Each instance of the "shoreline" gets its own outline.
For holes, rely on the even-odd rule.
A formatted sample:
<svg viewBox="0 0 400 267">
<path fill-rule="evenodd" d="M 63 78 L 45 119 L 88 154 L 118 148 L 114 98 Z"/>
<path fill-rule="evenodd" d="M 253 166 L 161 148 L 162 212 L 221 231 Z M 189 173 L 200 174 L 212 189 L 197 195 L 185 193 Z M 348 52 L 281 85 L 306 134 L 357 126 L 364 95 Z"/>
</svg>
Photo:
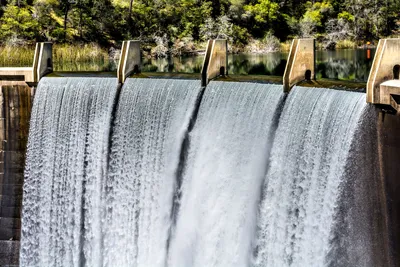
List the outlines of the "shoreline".
<svg viewBox="0 0 400 267">
<path fill-rule="evenodd" d="M 103 47 L 95 43 L 58 44 L 54 43 L 54 61 L 60 60 L 68 62 L 79 62 L 102 61 L 118 60 L 120 52 L 119 46 Z M 151 46 L 145 43 L 142 47 L 143 57 L 147 59 L 153 59 L 183 57 L 190 57 L 201 56 L 205 54 L 205 43 L 198 43 L 187 49 L 185 46 L 179 49 L 173 48 L 168 48 L 161 54 L 155 53 L 156 46 Z M 0 66 L 27 64 L 32 61 L 32 54 L 34 50 L 34 45 L 29 44 L 20 46 L 0 45 Z M 239 54 L 258 55 L 274 53 L 288 53 L 290 50 L 290 42 L 284 42 L 271 47 L 257 43 L 252 42 L 245 46 L 228 45 L 228 54 L 232 55 Z M 363 49 L 376 49 L 376 44 L 364 45 L 357 45 L 353 42 L 354 46 L 343 46 L 335 47 L 335 49 L 326 49 L 322 43 L 317 43 L 316 50 L 319 51 L 323 50 L 328 51 Z"/>
</svg>

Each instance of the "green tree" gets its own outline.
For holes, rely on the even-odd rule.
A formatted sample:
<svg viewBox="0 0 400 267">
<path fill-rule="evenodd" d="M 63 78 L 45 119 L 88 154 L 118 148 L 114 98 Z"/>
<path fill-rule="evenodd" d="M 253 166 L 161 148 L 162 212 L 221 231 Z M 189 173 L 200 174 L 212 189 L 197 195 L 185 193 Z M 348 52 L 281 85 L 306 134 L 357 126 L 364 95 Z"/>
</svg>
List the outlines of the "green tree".
<svg viewBox="0 0 400 267">
<path fill-rule="evenodd" d="M 254 16 L 255 21 L 261 25 L 265 25 L 270 26 L 271 23 L 277 18 L 279 7 L 278 3 L 273 2 L 270 0 L 257 0 L 259 1 L 255 4 L 250 4 L 245 6 L 244 9 L 248 12 L 253 16 Z"/>
<path fill-rule="evenodd" d="M 35 40 L 38 34 L 39 25 L 36 20 L 33 19 L 31 7 L 19 7 L 13 4 L 8 4 L 4 10 L 4 14 L 0 20 L 0 40 L 13 40 L 16 42 L 31 42 Z"/>
<path fill-rule="evenodd" d="M 325 1 L 321 2 L 317 2 L 313 3 L 309 2 L 306 3 L 306 11 L 302 19 L 300 24 L 301 34 L 303 37 L 307 37 L 311 36 L 315 33 L 324 33 L 326 29 L 326 25 L 325 25 L 329 18 L 333 15 L 334 11 L 333 7 L 330 2 Z"/>
</svg>

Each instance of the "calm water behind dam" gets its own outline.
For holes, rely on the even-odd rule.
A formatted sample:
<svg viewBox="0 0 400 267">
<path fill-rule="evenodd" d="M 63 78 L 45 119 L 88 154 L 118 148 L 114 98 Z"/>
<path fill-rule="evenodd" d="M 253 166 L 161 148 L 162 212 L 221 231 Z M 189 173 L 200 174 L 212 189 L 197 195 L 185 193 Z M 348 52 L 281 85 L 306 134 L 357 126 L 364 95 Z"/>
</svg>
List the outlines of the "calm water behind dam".
<svg viewBox="0 0 400 267">
<path fill-rule="evenodd" d="M 330 51 L 324 50 L 317 50 L 316 55 L 316 72 L 317 78 L 326 78 L 347 81 L 366 82 L 367 80 L 374 56 L 375 50 L 357 49 L 345 49 L 341 50 Z M 238 75 L 262 75 L 283 76 L 286 64 L 287 57 L 287 53 L 275 52 L 277 53 L 259 54 L 237 54 L 228 56 L 228 73 Z M 191 57 L 174 58 L 170 60 L 166 59 L 144 59 L 143 72 L 177 72 L 200 73 L 203 60 L 203 56 Z"/>
<path fill-rule="evenodd" d="M 366 82 L 370 71 L 375 51 L 374 49 L 369 50 L 363 49 L 345 49 L 333 51 L 318 50 L 316 54 L 317 78 L 322 78 L 337 79 L 345 81 L 349 81 Z M 283 76 L 287 58 L 287 53 L 275 52 L 277 53 L 259 54 L 241 54 L 229 55 L 228 60 L 228 73 L 238 75 L 264 75 Z M 200 73 L 204 56 L 194 56 L 190 57 L 175 57 L 171 59 L 143 59 L 142 72 L 170 72 L 193 73 Z M 117 67 L 115 61 L 105 62 L 100 61 L 80 62 L 62 62 L 54 61 L 54 71 L 115 71 Z"/>
</svg>

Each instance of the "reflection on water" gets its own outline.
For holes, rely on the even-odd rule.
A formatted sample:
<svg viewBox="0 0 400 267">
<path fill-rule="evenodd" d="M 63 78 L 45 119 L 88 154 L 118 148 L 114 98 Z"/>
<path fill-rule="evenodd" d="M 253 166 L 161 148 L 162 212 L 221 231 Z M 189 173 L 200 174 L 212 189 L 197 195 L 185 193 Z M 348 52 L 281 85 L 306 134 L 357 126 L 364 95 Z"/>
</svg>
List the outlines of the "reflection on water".
<svg viewBox="0 0 400 267">
<path fill-rule="evenodd" d="M 366 82 L 367 80 L 374 56 L 375 50 L 356 49 L 349 49 L 347 50 L 325 51 L 317 51 L 316 56 L 317 78 L 323 78 L 336 79 L 350 81 Z M 288 54 L 276 52 L 262 55 L 246 54 L 229 55 L 228 60 L 228 73 L 240 75 L 266 75 L 283 76 Z M 196 56 L 194 57 L 189 57 L 166 59 L 148 59 L 144 60 L 143 72 L 171 72 L 194 73 L 200 73 L 204 56 Z"/>
<path fill-rule="evenodd" d="M 247 74 L 252 75 L 264 75 L 283 76 L 287 60 L 287 53 L 281 53 L 277 52 L 277 53 L 262 54 L 258 55 L 250 54 L 246 54 L 230 55 L 228 58 L 228 73 L 232 74 L 245 75 Z"/>
<path fill-rule="evenodd" d="M 347 50 L 325 51 L 317 51 L 316 56 L 317 78 L 324 78 L 363 82 L 367 81 L 375 52 L 375 50 L 355 49 L 349 49 Z M 246 54 L 228 55 L 228 73 L 238 75 L 264 75 L 283 76 L 288 53 L 282 53 L 278 52 L 260 55 Z M 201 71 L 204 55 L 199 56 L 185 57 L 179 57 L 168 59 L 143 59 L 142 72 L 169 72 L 192 73 L 200 73 Z M 109 61 L 71 62 L 66 62 L 54 61 L 54 71 L 117 71 L 117 61 L 110 60 Z"/>
<path fill-rule="evenodd" d="M 178 57 L 167 59 L 168 58 L 156 59 L 143 59 L 143 63 L 142 70 L 144 72 L 169 72 L 192 73 L 200 73 L 202 67 L 204 56 L 195 56 L 191 57 Z"/>
<path fill-rule="evenodd" d="M 354 50 L 322 51 L 317 51 L 317 78 L 326 78 L 344 80 L 366 82 L 371 68 L 375 52 L 375 50 L 370 50 L 360 49 Z"/>
</svg>

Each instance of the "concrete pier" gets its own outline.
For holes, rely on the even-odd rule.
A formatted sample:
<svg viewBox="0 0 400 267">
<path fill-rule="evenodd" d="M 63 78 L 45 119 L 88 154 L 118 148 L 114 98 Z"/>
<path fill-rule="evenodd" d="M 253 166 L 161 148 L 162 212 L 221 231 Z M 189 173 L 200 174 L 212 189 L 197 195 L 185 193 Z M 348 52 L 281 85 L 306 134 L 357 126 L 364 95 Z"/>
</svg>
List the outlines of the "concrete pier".
<svg viewBox="0 0 400 267">
<path fill-rule="evenodd" d="M 400 60 L 400 38 L 396 39 L 383 39 L 379 41 L 375 56 L 368 80 L 367 85 L 367 102 L 373 104 L 390 105 L 399 112 L 400 80 L 399 82 Z"/>
<path fill-rule="evenodd" d="M 289 92 L 293 86 L 302 81 L 307 80 L 315 80 L 315 39 L 293 39 L 292 43 L 288 58 L 287 63 L 284 74 L 283 81 L 284 92 Z"/>
<path fill-rule="evenodd" d="M 119 83 L 124 83 L 127 77 L 128 77 L 132 74 L 136 74 L 140 72 L 141 62 L 140 41 L 124 41 L 122 45 L 121 53 L 119 62 L 117 74 Z"/>
<path fill-rule="evenodd" d="M 206 86 L 209 82 L 211 80 L 219 76 L 225 76 L 228 74 L 227 69 L 228 64 L 227 59 L 227 40 L 219 39 L 215 40 L 209 40 L 207 46 L 206 55 L 203 64 L 202 70 L 201 72 L 202 86 Z"/>
</svg>

